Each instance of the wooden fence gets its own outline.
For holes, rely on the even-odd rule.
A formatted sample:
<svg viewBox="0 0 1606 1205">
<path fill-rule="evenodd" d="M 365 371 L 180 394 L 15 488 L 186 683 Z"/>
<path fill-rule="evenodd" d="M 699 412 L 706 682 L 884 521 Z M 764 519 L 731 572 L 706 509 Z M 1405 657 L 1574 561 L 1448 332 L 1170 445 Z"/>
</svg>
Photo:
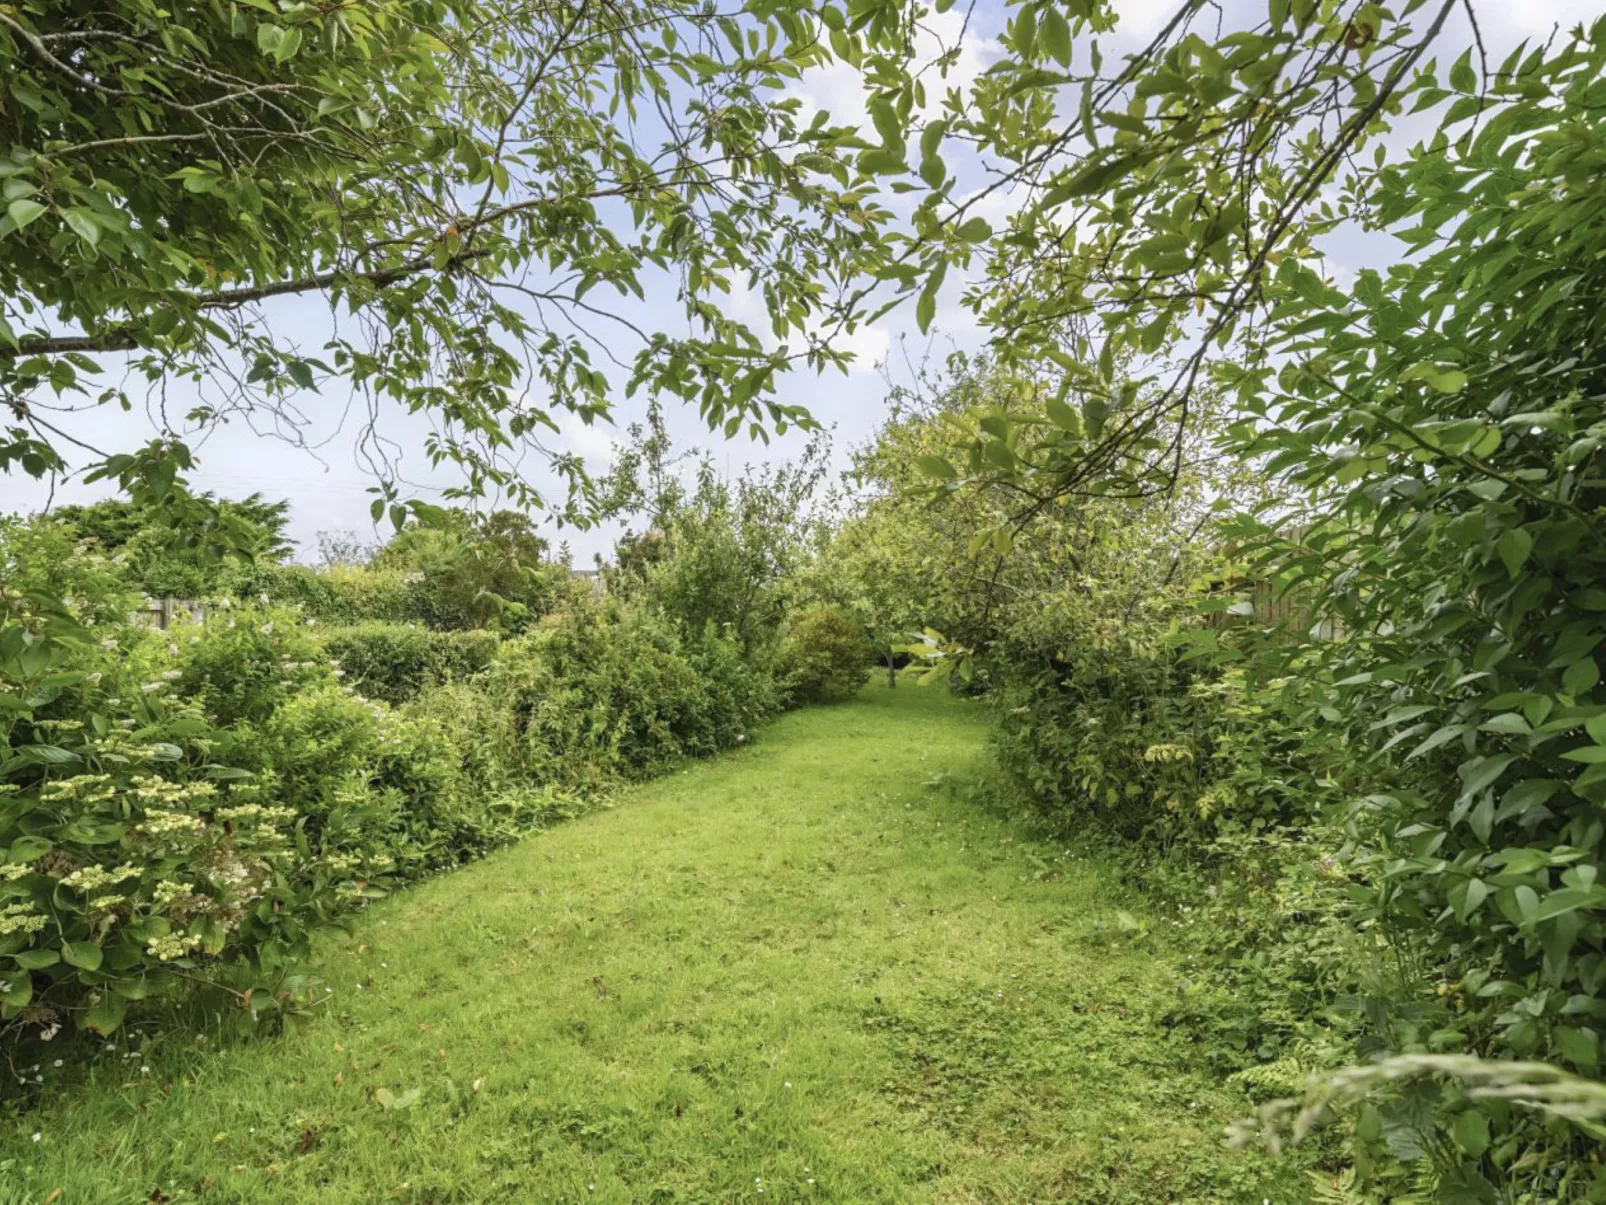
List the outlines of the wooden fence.
<svg viewBox="0 0 1606 1205">
<path fill-rule="evenodd" d="M 204 621 L 206 610 L 204 604 L 198 600 L 170 599 L 147 599 L 144 607 L 132 613 L 131 620 L 137 625 L 166 630 L 181 616 L 191 622 L 198 623 Z"/>
<path fill-rule="evenodd" d="M 1230 595 L 1247 595 L 1250 610 L 1242 609 L 1212 613 L 1206 616 L 1206 626 L 1219 631 L 1233 626 L 1272 627 L 1285 625 L 1290 632 L 1307 634 L 1311 640 L 1324 641 L 1336 639 L 1342 630 L 1335 620 L 1325 619 L 1313 626 L 1307 596 L 1299 589 L 1288 590 L 1279 597 L 1271 583 L 1261 581 L 1252 583 L 1240 581 L 1229 584 L 1224 591 Z"/>
</svg>

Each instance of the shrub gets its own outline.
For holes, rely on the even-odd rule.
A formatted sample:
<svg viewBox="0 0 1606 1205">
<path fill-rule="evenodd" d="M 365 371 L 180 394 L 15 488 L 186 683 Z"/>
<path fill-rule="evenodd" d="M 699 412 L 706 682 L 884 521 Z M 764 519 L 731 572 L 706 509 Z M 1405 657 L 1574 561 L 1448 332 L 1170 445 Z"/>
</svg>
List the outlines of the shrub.
<svg viewBox="0 0 1606 1205">
<path fill-rule="evenodd" d="M 70 1021 L 106 1034 L 118 1026 L 130 1002 L 168 991 L 207 965 L 246 964 L 254 975 L 272 977 L 292 959 L 306 954 L 307 924 L 332 912 L 333 901 L 290 885 L 293 811 L 265 803 L 262 787 L 214 760 L 221 737 L 197 707 L 171 694 L 165 675 L 131 692 L 116 686 L 112 665 L 126 650 L 145 644 L 127 661 L 139 663 L 165 653 L 165 643 L 136 631 L 123 631 L 123 650 L 76 635 L 70 627 L 35 629 L 31 644 L 15 622 L 0 629 L 0 675 L 17 688 L 17 704 L 0 713 L 0 798 L 0 1019 L 48 1035 Z M 259 1006 L 271 1009 L 275 997 L 265 992 Z"/>
<path fill-rule="evenodd" d="M 130 1003 L 195 981 L 231 983 L 251 1005 L 242 1019 L 280 1008 L 284 972 L 308 951 L 310 934 L 387 889 L 477 856 L 548 818 L 576 813 L 582 792 L 739 743 L 775 708 L 774 682 L 730 637 L 710 627 L 689 647 L 662 616 L 588 597 L 504 645 L 494 631 L 440 631 L 379 621 L 321 627 L 285 605 L 214 605 L 205 622 L 161 631 L 131 625 L 120 569 L 55 523 L 0 527 L 0 684 L 5 687 L 0 733 L 0 1018 L 14 1034 L 42 1034 L 70 1020 L 103 1033 L 116 1029 Z M 386 579 L 365 569 L 326 576 L 284 569 L 281 581 L 343 583 L 328 595 L 352 613 L 350 583 Z"/>
<path fill-rule="evenodd" d="M 424 687 L 469 678 L 487 667 L 500 641 L 497 633 L 477 630 L 438 632 L 409 625 L 373 622 L 353 626 L 318 629 L 318 636 L 327 654 L 344 672 L 345 679 L 365 694 L 397 704 L 417 695 Z"/>
<path fill-rule="evenodd" d="M 365 566 L 335 565 L 317 571 L 304 565 L 284 565 L 261 568 L 237 581 L 234 592 L 247 599 L 263 599 L 298 608 L 307 616 L 321 623 L 349 625 L 371 621 L 404 622 L 414 618 L 408 582 L 403 571 L 378 569 Z"/>
<path fill-rule="evenodd" d="M 314 683 L 334 680 L 333 670 L 319 642 L 299 614 L 281 607 L 226 608 L 202 624 L 181 625 L 169 631 L 169 637 L 181 652 L 177 689 L 197 702 L 215 724 L 224 728 L 263 721 L 296 693 Z"/>
<path fill-rule="evenodd" d="M 80 537 L 93 539 L 100 550 L 117 556 L 125 580 L 153 597 L 197 598 L 231 591 L 233 582 L 258 567 L 270 568 L 291 549 L 283 534 L 288 512 L 288 502 L 267 502 L 257 494 L 235 501 L 202 494 L 189 497 L 183 505 L 152 506 L 114 498 L 86 506 L 63 506 L 54 512 L 55 520 L 69 525 Z"/>
<path fill-rule="evenodd" d="M 1178 839 L 1207 843 L 1226 833 L 1251 832 L 1304 823 L 1313 817 L 1327 796 L 1305 754 L 1306 732 L 1290 702 L 1278 689 L 1252 686 L 1240 672 L 1201 671 L 1169 648 L 1100 647 L 1069 642 L 1047 669 L 1032 673 L 1029 660 L 1013 660 L 997 671 L 995 748 L 1000 766 L 1024 792 L 1050 827 L 1063 833 L 1092 823 L 1128 839 L 1144 838 L 1165 846 Z"/>
<path fill-rule="evenodd" d="M 611 776 L 642 777 L 687 755 L 711 752 L 735 741 L 739 733 L 721 725 L 710 705 L 709 686 L 682 654 L 672 629 L 632 609 L 612 603 L 574 608 L 545 618 L 529 636 L 503 643 L 489 673 L 489 690 L 508 711 L 511 734 L 521 768 L 536 781 L 596 786 Z"/>
<path fill-rule="evenodd" d="M 705 751 L 745 742 L 750 733 L 779 710 L 780 696 L 771 667 L 744 653 L 738 641 L 731 636 L 720 634 L 711 626 L 706 627 L 700 640 L 690 643 L 686 650 L 686 659 L 707 685 L 708 700 L 703 716 L 709 734 Z"/>
<path fill-rule="evenodd" d="M 845 608 L 827 605 L 812 605 L 790 616 L 777 653 L 776 675 L 782 694 L 790 702 L 832 702 L 853 697 L 869 678 L 872 652 L 860 622 Z"/>
<path fill-rule="evenodd" d="M 442 631 L 488 628 L 517 631 L 560 604 L 571 590 L 567 568 L 545 561 L 546 542 L 536 535 L 526 515 L 501 510 L 488 515 L 453 514 L 442 526 L 412 526 L 402 531 L 376 555 L 368 571 L 397 574 L 406 587 L 406 617 Z"/>
<path fill-rule="evenodd" d="M 121 555 L 106 553 L 96 540 L 81 537 L 70 525 L 49 520 L 26 521 L 13 518 L 0 518 L 0 588 L 28 598 L 28 608 L 45 608 L 32 613 L 39 619 L 47 612 L 59 612 L 59 619 L 90 627 L 107 624 L 121 625 L 142 600 L 139 591 L 128 584 Z M 15 611 L 8 618 L 23 618 L 23 614 Z"/>
</svg>

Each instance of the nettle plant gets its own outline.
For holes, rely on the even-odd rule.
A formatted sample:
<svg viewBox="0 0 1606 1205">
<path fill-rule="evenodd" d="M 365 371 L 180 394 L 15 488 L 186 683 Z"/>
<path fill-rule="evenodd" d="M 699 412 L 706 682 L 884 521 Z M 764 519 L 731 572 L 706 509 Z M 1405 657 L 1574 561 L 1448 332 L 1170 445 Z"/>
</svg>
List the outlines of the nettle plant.
<svg viewBox="0 0 1606 1205">
<path fill-rule="evenodd" d="M 1462 80 L 1445 128 L 1401 165 L 1380 170 L 1345 198 L 1359 216 L 1404 238 L 1417 253 L 1384 274 L 1366 270 L 1349 293 L 1307 281 L 1285 296 L 1276 332 L 1281 364 L 1234 372 L 1248 416 L 1229 442 L 1309 500 L 1308 526 L 1291 527 L 1287 513 L 1234 534 L 1263 541 L 1263 566 L 1284 585 L 1313 591 L 1317 615 L 1336 620 L 1344 637 L 1321 647 L 1326 716 L 1346 730 L 1348 756 L 1369 755 L 1372 786 L 1348 820 L 1366 882 L 1352 889 L 1371 922 L 1387 933 L 1400 973 L 1392 996 L 1366 1002 L 1377 1040 L 1396 1050 L 1544 1057 L 1597 1076 L 1606 1017 L 1606 699 L 1599 659 L 1606 634 L 1606 485 L 1600 452 L 1606 436 L 1606 273 L 1600 257 L 1606 214 L 1598 173 L 1606 158 L 1606 23 L 1552 51 L 1511 56 L 1476 97 Z M 1429 1081 L 1405 1088 L 1394 1119 L 1432 1092 L 1456 1142 L 1428 1150 L 1468 1183 L 1507 1176 L 1522 1140 L 1510 1109 L 1466 1099 Z M 1539 1160 L 1556 1176 L 1572 1175 L 1564 1151 Z"/>
</svg>

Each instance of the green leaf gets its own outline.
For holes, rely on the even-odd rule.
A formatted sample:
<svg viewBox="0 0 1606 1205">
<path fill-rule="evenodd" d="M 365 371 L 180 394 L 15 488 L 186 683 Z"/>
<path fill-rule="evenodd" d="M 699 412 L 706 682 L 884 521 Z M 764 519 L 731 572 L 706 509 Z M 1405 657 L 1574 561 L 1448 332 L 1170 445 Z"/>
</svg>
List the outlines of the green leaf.
<svg viewBox="0 0 1606 1205">
<path fill-rule="evenodd" d="M 24 836 L 18 838 L 12 843 L 6 856 L 7 861 L 13 863 L 28 863 L 36 860 L 51 851 L 54 847 L 52 842 L 46 838 L 35 836 Z"/>
<path fill-rule="evenodd" d="M 1491 787 L 1511 763 L 1516 760 L 1515 755 L 1501 755 L 1497 756 L 1478 758 L 1462 766 L 1459 772 L 1464 784 L 1462 798 L 1469 798 Z"/>
<path fill-rule="evenodd" d="M 11 956 L 20 967 L 30 970 L 42 969 L 55 965 L 61 960 L 57 951 L 49 949 L 31 949 L 17 952 Z"/>
<path fill-rule="evenodd" d="M 99 225 L 86 210 L 70 208 L 63 211 L 63 218 L 70 228 L 93 247 L 98 245 L 101 231 Z"/>
<path fill-rule="evenodd" d="M 1453 1126 L 1453 1132 L 1456 1143 L 1464 1153 L 1473 1158 L 1480 1158 L 1490 1145 L 1490 1130 L 1488 1118 L 1476 1108 L 1469 1108 L 1457 1116 Z"/>
<path fill-rule="evenodd" d="M 1497 554 L 1513 578 L 1517 576 L 1528 558 L 1532 547 L 1532 538 L 1524 528 L 1507 528 L 1498 539 L 1496 546 Z"/>
<path fill-rule="evenodd" d="M 926 455 L 918 458 L 916 462 L 918 468 L 927 475 L 947 480 L 956 479 L 959 475 L 956 469 L 948 459 L 935 455 Z"/>
<path fill-rule="evenodd" d="M 1569 750 L 1561 754 L 1563 759 L 1584 764 L 1592 765 L 1606 763 L 1606 746 L 1594 745 L 1588 745 Z"/>
<path fill-rule="evenodd" d="M 1600 672 L 1598 664 L 1593 657 L 1586 657 L 1572 663 L 1563 673 L 1562 684 L 1563 690 L 1568 694 L 1576 697 L 1590 691 L 1600 680 Z"/>
<path fill-rule="evenodd" d="M 1042 8 L 1038 30 L 1038 39 L 1047 53 L 1062 66 L 1070 66 L 1072 47 L 1070 27 L 1056 0 L 1049 0 Z"/>
<path fill-rule="evenodd" d="M 63 957 L 68 964 L 80 969 L 93 971 L 99 969 L 103 960 L 103 949 L 93 942 L 63 942 L 61 950 Z"/>
<path fill-rule="evenodd" d="M 294 57 L 301 47 L 303 36 L 301 28 L 297 26 L 286 30 L 272 53 L 278 62 L 284 62 Z"/>
<path fill-rule="evenodd" d="M 1046 413 L 1052 423 L 1073 437 L 1080 438 L 1082 432 L 1081 417 L 1076 410 L 1064 402 L 1051 397 L 1046 404 Z"/>
<path fill-rule="evenodd" d="M 0 981 L 10 985 L 4 991 L 0 991 L 0 1003 L 4 1004 L 8 1012 L 25 1007 L 32 999 L 33 991 L 31 975 L 13 975 Z"/>
<path fill-rule="evenodd" d="M 971 217 L 958 227 L 957 234 L 965 241 L 972 244 L 986 241 L 992 234 L 992 226 L 982 217 Z"/>
<path fill-rule="evenodd" d="M 23 229 L 47 210 L 47 206 L 31 199 L 24 197 L 12 201 L 7 208 L 7 212 L 18 230 Z"/>
<path fill-rule="evenodd" d="M 1573 1027 L 1558 1027 L 1554 1033 L 1556 1047 L 1563 1057 L 1583 1069 L 1593 1071 L 1599 1066 L 1599 1037 L 1593 1030 Z"/>
<path fill-rule="evenodd" d="M 1468 380 L 1464 372 L 1449 366 L 1423 361 L 1408 366 L 1401 374 L 1401 380 L 1422 380 L 1440 393 L 1455 393 L 1465 388 Z"/>
<path fill-rule="evenodd" d="M 1451 902 L 1459 919 L 1464 921 L 1477 910 L 1489 895 L 1489 888 L 1481 879 L 1471 878 L 1459 889 L 1459 900 L 1455 891 L 1451 892 Z"/>
<path fill-rule="evenodd" d="M 415 1087 L 399 1094 L 393 1093 L 389 1089 L 381 1088 L 375 1091 L 375 1100 L 384 1111 L 402 1111 L 414 1105 L 419 1099 L 421 1095 L 421 1089 Z"/>
<path fill-rule="evenodd" d="M 1523 924 L 1530 925 L 1538 922 L 1539 899 L 1534 889 L 1526 885 L 1520 885 L 1515 890 L 1514 897 L 1517 910 Z"/>
<path fill-rule="evenodd" d="M 38 744 L 16 746 L 16 754 L 28 763 L 43 765 L 64 765 L 80 761 L 78 754 L 58 746 Z"/>
<path fill-rule="evenodd" d="M 82 1028 L 95 1031 L 103 1036 L 108 1036 L 120 1026 L 127 1013 L 128 1001 L 116 992 L 106 991 L 101 993 L 88 1010 L 82 1015 L 80 1023 Z"/>
</svg>

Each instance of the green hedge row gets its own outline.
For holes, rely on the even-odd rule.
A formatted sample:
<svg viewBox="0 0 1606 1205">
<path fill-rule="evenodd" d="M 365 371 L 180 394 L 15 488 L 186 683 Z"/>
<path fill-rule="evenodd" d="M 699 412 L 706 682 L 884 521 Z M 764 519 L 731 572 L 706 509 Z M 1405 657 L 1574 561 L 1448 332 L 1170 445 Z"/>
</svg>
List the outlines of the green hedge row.
<svg viewBox="0 0 1606 1205">
<path fill-rule="evenodd" d="M 415 697 L 427 687 L 468 679 L 489 667 L 502 639 L 494 632 L 479 630 L 437 632 L 414 625 L 379 622 L 369 622 L 350 626 L 318 629 L 320 643 L 346 680 L 364 694 L 398 704 Z"/>
</svg>

